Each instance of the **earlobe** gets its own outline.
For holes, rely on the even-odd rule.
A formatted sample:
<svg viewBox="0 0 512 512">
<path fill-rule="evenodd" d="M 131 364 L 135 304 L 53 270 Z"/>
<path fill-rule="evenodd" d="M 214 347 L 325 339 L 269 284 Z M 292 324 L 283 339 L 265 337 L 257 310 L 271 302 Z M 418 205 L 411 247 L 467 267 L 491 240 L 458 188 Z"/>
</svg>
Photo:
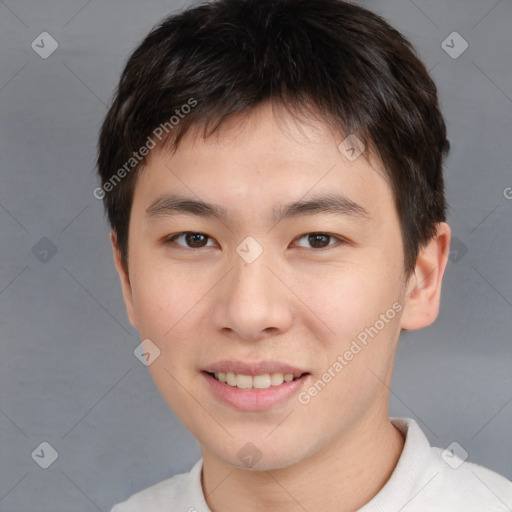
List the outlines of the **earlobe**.
<svg viewBox="0 0 512 512">
<path fill-rule="evenodd" d="M 451 235 L 451 230 L 447 223 L 442 222 L 437 225 L 437 233 L 425 247 L 421 248 L 415 267 L 414 272 L 409 279 L 404 298 L 404 310 L 401 320 L 401 328 L 408 330 L 420 329 L 433 323 L 438 315 L 440 302 L 442 282 L 448 259 Z"/>
<path fill-rule="evenodd" d="M 121 252 L 118 245 L 116 232 L 113 229 L 110 233 L 110 238 L 113 249 L 114 264 L 121 282 L 122 292 L 128 318 L 133 327 L 138 328 L 133 300 L 132 288 L 128 271 L 122 260 Z"/>
</svg>

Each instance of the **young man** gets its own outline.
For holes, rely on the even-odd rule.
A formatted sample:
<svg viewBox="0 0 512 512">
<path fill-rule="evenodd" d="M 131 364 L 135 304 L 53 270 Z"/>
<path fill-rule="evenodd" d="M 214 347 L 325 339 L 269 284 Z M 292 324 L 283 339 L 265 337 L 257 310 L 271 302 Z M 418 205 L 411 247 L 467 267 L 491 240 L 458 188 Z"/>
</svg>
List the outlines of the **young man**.
<svg viewBox="0 0 512 512">
<path fill-rule="evenodd" d="M 94 193 L 103 198 L 112 228 L 111 239 L 129 319 L 140 332 L 144 352 L 154 381 L 169 405 L 200 443 L 203 458 L 187 473 L 173 477 L 139 493 L 113 508 L 114 512 L 207 511 L 314 511 L 335 512 L 503 511 L 512 509 L 512 484 L 498 474 L 431 447 L 415 420 L 388 418 L 388 402 L 394 357 L 401 329 L 416 330 L 430 325 L 437 316 L 450 243 L 442 170 L 448 144 L 435 86 L 410 44 L 381 18 L 358 6 L 338 0 L 223 0 L 192 8 L 168 19 L 151 32 L 130 58 L 100 135 L 98 163 L 102 184 Z"/>
</svg>

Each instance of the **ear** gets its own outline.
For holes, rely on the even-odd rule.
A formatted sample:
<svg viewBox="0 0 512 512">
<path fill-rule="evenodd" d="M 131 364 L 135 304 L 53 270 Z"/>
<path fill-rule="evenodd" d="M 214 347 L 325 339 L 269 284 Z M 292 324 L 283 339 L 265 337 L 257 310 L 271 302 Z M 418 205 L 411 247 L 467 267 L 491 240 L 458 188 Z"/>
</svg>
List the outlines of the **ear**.
<svg viewBox="0 0 512 512">
<path fill-rule="evenodd" d="M 112 244 L 113 250 L 114 264 L 119 276 L 121 282 L 123 298 L 124 300 L 128 318 L 131 324 L 136 328 L 138 328 L 133 301 L 133 295 L 128 270 L 123 263 L 120 250 L 117 241 L 117 234 L 113 229 L 110 234 L 110 239 Z"/>
<path fill-rule="evenodd" d="M 432 324 L 438 316 L 440 303 L 442 280 L 448 259 L 451 236 L 451 230 L 447 223 L 443 222 L 437 224 L 437 233 L 426 246 L 421 249 L 414 270 L 407 283 L 404 301 L 404 311 L 401 318 L 401 327 L 406 330 L 417 330 Z"/>
</svg>

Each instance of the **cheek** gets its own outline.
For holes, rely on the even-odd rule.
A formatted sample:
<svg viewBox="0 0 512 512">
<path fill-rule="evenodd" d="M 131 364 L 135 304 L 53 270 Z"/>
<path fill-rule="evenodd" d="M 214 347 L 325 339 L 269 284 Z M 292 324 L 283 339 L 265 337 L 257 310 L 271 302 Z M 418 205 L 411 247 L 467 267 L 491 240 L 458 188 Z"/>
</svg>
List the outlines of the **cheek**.
<svg viewBox="0 0 512 512">
<path fill-rule="evenodd" d="M 343 348 L 339 345 L 356 338 L 358 334 L 374 324 L 391 308 L 400 295 L 392 269 L 387 273 L 379 271 L 375 265 L 359 266 L 329 268 L 321 275 L 317 274 L 313 279 L 302 282 L 300 296 L 305 298 L 303 303 L 315 313 L 313 322 L 322 323 L 327 337 L 336 348 Z M 396 316 L 393 309 L 386 318 L 386 326 Z M 318 331 L 318 325 L 312 328 Z"/>
<path fill-rule="evenodd" d="M 317 297 L 316 303 L 321 306 L 318 310 L 322 321 L 333 331 L 323 338 L 324 345 L 322 350 L 325 355 L 309 388 L 304 390 L 302 405 L 311 417 L 322 418 L 325 428 L 334 433 L 340 425 L 349 424 L 370 408 L 387 389 L 382 383 L 387 381 L 392 367 L 399 327 L 401 305 L 398 301 L 399 296 L 395 284 L 388 279 L 386 283 L 374 279 L 346 276 L 331 282 L 331 291 L 328 297 L 320 300 L 322 290 L 313 288 L 311 292 L 312 301 Z"/>
<path fill-rule="evenodd" d="M 329 279 L 322 278 L 311 281 L 308 296 L 320 320 L 316 319 L 310 327 L 313 332 L 321 330 L 326 333 L 323 339 L 322 358 L 315 377 L 314 389 L 310 389 L 312 398 L 309 410 L 312 414 L 324 415 L 328 411 L 332 421 L 332 428 L 348 414 L 355 417 L 369 406 L 383 390 L 381 380 L 386 381 L 392 366 L 398 332 L 401 310 L 398 273 L 393 269 L 384 272 L 375 265 L 369 265 L 365 268 L 361 265 L 329 272 Z M 324 324 L 330 329 L 325 330 Z"/>
<path fill-rule="evenodd" d="M 212 288 L 218 280 L 218 276 L 190 267 L 186 269 L 184 264 L 177 268 L 167 264 L 161 266 L 148 264 L 141 270 L 132 286 L 134 290 L 134 305 L 139 323 L 140 339 L 149 339 L 161 350 L 161 356 L 150 368 L 153 374 L 162 365 L 175 376 L 183 376 L 193 371 L 189 362 L 198 360 L 198 354 L 204 354 L 212 348 L 204 344 L 210 334 L 211 324 L 209 316 L 211 304 L 209 302 L 212 292 Z M 164 380 L 169 377 L 164 375 Z"/>
<path fill-rule="evenodd" d="M 172 338 L 172 334 L 182 323 L 186 323 L 187 316 L 199 302 L 204 292 L 205 286 L 199 286 L 198 282 L 191 283 L 191 279 L 187 272 L 178 272 L 168 268 L 164 269 L 155 266 L 147 265 L 138 274 L 132 283 L 134 307 L 139 321 L 139 329 L 142 336 L 164 343 L 166 339 Z"/>
</svg>

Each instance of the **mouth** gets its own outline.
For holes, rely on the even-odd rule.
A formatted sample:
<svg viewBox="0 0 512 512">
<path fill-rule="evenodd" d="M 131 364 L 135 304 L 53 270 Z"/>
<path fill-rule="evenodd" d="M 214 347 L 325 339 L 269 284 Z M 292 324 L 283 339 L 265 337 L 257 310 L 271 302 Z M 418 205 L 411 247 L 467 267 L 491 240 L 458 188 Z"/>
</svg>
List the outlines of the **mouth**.
<svg viewBox="0 0 512 512">
<path fill-rule="evenodd" d="M 241 389 L 267 389 L 271 387 L 281 386 L 284 383 L 288 383 L 297 380 L 307 374 L 301 372 L 291 373 L 281 373 L 277 372 L 258 375 L 248 375 L 240 373 L 228 372 L 218 371 L 220 372 L 206 372 L 208 375 L 216 380 L 229 386 Z"/>
<path fill-rule="evenodd" d="M 240 411 L 255 412 L 269 411 L 275 407 L 281 407 L 292 399 L 306 384 L 310 374 L 302 369 L 277 362 L 266 362 L 258 364 L 248 364 L 230 361 L 221 361 L 208 367 L 201 372 L 204 377 L 208 388 L 214 397 L 230 407 Z"/>
</svg>

